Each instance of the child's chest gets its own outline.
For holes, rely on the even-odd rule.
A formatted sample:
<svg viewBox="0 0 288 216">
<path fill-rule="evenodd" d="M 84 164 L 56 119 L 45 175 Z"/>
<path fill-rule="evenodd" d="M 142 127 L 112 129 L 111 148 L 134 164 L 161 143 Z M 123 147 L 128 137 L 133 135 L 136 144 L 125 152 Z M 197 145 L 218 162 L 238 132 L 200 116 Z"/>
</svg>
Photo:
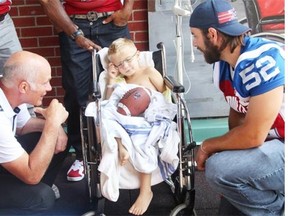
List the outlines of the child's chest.
<svg viewBox="0 0 288 216">
<path fill-rule="evenodd" d="M 145 87 L 149 89 L 157 90 L 156 89 L 154 85 L 153 85 L 148 76 L 145 76 L 141 77 L 134 78 L 128 79 L 126 79 L 126 82 L 130 84 L 134 84 Z"/>
</svg>

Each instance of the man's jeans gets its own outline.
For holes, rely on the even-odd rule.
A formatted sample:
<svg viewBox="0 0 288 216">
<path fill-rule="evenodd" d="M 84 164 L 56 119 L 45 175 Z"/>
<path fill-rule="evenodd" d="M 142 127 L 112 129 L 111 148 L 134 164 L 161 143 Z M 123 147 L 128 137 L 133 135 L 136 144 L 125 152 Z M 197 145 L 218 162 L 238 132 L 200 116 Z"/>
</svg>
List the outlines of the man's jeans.
<svg viewBox="0 0 288 216">
<path fill-rule="evenodd" d="M 224 197 L 233 205 L 246 215 L 260 216 L 267 215 L 281 215 L 284 207 L 284 162 L 284 143 L 276 139 L 265 142 L 261 147 L 245 150 L 224 151 L 213 155 L 206 161 L 206 178 L 211 187 Z"/>
<path fill-rule="evenodd" d="M 0 189 L 1 193 L 0 200 L 0 215 L 35 215 L 45 211 L 52 208 L 55 202 L 55 195 L 51 187 L 53 184 L 66 156 L 67 152 L 60 152 L 62 153 L 55 154 L 45 174 L 40 183 L 33 185 L 26 184 L 10 173 L 1 166 L 0 167 Z M 21 144 L 28 154 L 34 149 L 38 142 L 41 135 L 41 132 L 36 132 L 17 137 L 17 139 Z"/>
</svg>

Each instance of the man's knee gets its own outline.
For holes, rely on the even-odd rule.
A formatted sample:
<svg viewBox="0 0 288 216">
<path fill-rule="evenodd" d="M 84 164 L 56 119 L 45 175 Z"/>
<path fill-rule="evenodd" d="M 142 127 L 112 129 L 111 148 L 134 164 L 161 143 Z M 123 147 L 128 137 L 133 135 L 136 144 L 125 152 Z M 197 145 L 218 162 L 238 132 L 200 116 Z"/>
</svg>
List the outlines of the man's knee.
<svg viewBox="0 0 288 216">
<path fill-rule="evenodd" d="M 220 179 L 224 178 L 222 176 L 223 171 L 220 166 L 221 166 L 219 162 L 216 157 L 211 156 L 206 162 L 205 169 L 205 176 L 208 183 L 212 186 L 216 184 L 216 182 L 218 182 L 217 184 L 219 184 L 219 179 Z"/>
<path fill-rule="evenodd" d="M 33 211 L 38 212 L 45 211 L 50 209 L 54 206 L 55 202 L 55 195 L 51 187 L 47 185 L 46 185 L 36 191 L 34 197 L 35 200 L 34 201 Z"/>
<path fill-rule="evenodd" d="M 230 178 L 233 178 L 235 175 L 235 171 L 232 167 L 232 169 L 228 166 L 233 166 L 228 164 L 227 165 L 227 160 L 225 163 L 225 157 L 226 156 L 222 157 L 222 153 L 218 153 L 212 156 L 206 161 L 205 172 L 206 179 L 209 184 L 209 185 L 218 187 L 221 185 L 226 184 L 233 179 Z"/>
<path fill-rule="evenodd" d="M 55 195 L 51 187 L 43 183 L 40 183 L 36 185 L 23 185 L 17 188 L 19 192 L 20 190 L 21 195 L 20 197 L 19 194 L 12 194 L 9 202 L 5 202 L 1 203 L 0 215 L 28 215 L 41 213 L 52 208 L 54 206 L 55 202 Z"/>
<path fill-rule="evenodd" d="M 40 183 L 36 185 L 28 185 L 24 186 L 26 189 L 22 191 L 26 191 L 29 196 L 27 195 L 26 194 L 25 199 L 24 203 L 22 198 L 20 201 L 19 199 L 18 203 L 18 209 L 25 212 L 34 213 L 38 213 L 43 212 L 50 209 L 54 206 L 56 198 L 54 192 L 51 187 L 46 184 L 42 183 Z M 19 203 L 21 200 L 22 202 L 20 203 Z"/>
</svg>

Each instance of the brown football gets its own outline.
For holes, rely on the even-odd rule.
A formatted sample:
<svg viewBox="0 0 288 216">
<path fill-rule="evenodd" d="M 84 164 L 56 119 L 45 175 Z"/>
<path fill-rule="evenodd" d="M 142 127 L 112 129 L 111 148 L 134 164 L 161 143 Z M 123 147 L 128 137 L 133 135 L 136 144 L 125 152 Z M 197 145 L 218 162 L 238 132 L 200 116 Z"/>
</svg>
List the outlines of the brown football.
<svg viewBox="0 0 288 216">
<path fill-rule="evenodd" d="M 117 110 L 120 114 L 128 116 L 138 116 L 145 112 L 145 111 L 148 107 L 150 103 L 150 99 L 149 90 L 142 87 L 137 87 L 132 89 L 131 89 L 125 93 L 118 103 Z"/>
</svg>

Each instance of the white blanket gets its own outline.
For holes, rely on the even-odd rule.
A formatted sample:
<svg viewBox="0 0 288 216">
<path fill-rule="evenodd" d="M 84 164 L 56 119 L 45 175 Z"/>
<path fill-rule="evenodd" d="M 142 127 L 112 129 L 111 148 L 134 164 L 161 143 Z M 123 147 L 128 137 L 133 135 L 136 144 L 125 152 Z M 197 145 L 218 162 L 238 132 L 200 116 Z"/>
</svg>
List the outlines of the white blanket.
<svg viewBox="0 0 288 216">
<path fill-rule="evenodd" d="M 152 173 L 152 184 L 156 184 L 164 180 L 177 169 L 179 160 L 177 155 L 178 151 L 178 146 L 180 139 L 176 129 L 176 123 L 172 121 L 176 114 L 177 109 L 175 104 L 166 102 L 162 94 L 152 90 L 151 102 L 145 113 L 144 117 L 130 117 L 119 114 L 116 110 L 116 105 L 126 91 L 137 86 L 135 85 L 120 83 L 115 89 L 109 100 L 101 101 L 101 128 L 102 150 L 102 158 L 98 169 L 101 173 L 101 187 L 103 196 L 112 201 L 117 201 L 119 196 L 119 188 L 131 189 L 134 188 L 139 188 L 139 175 L 136 171 L 146 173 Z M 117 143 L 114 137 L 120 138 L 123 144 L 129 153 L 130 164 L 123 166 L 119 166 L 118 155 L 118 148 Z"/>
</svg>

